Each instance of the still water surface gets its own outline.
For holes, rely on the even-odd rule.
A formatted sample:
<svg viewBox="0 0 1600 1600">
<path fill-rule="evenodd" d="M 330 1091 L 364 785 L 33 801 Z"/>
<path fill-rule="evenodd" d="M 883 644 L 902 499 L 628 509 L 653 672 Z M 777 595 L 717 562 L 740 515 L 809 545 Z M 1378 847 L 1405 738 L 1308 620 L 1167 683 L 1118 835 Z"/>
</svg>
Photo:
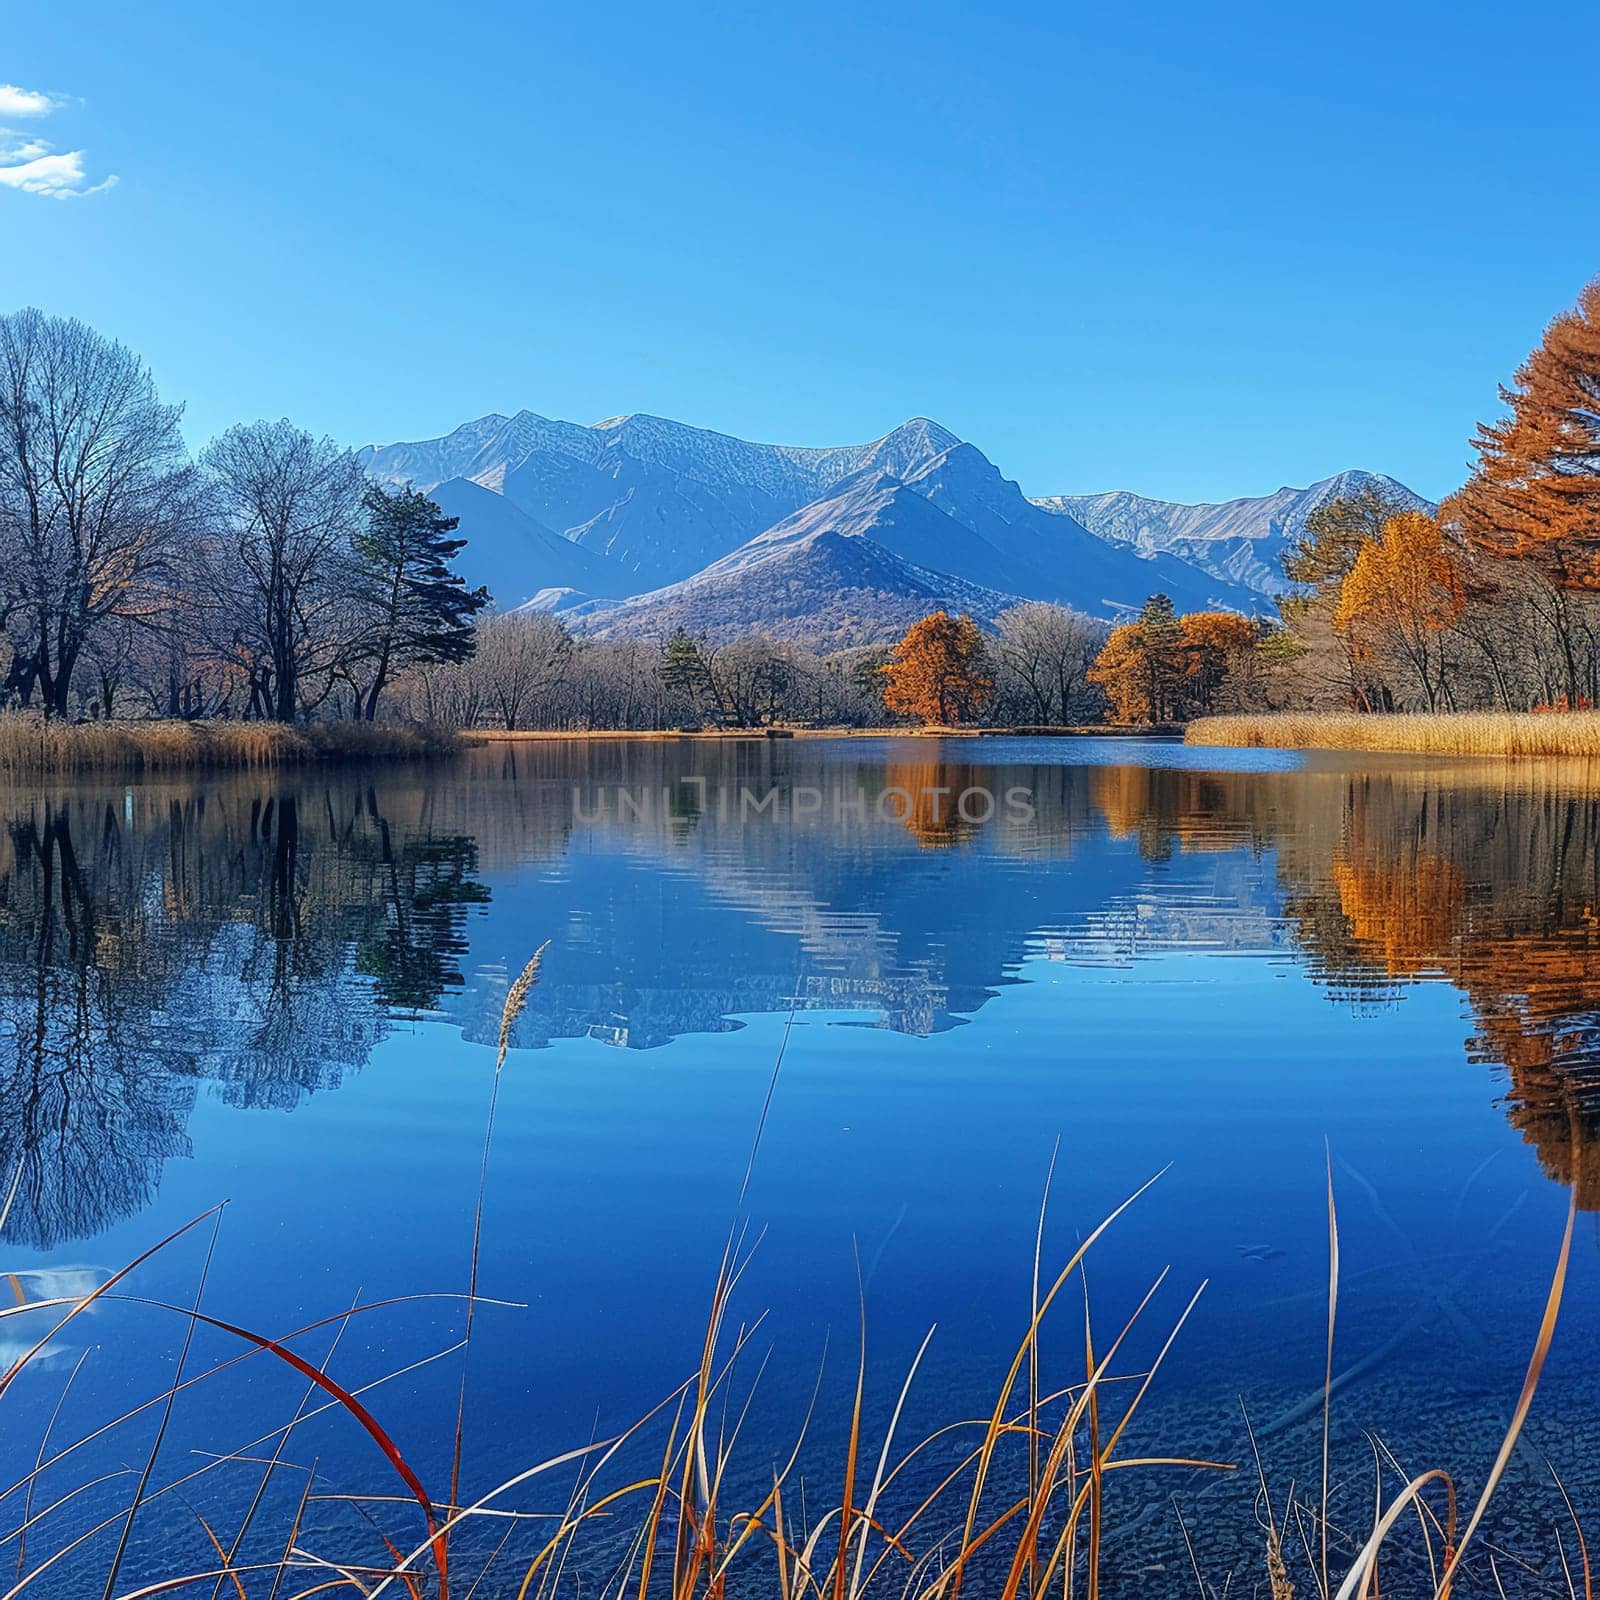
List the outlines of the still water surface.
<svg viewBox="0 0 1600 1600">
<path fill-rule="evenodd" d="M 884 1410 L 930 1322 L 939 1323 L 907 1417 L 911 1433 L 983 1411 L 1027 1321 L 1037 1213 L 1052 1166 L 1045 1267 L 1142 1182 L 1165 1171 L 1092 1256 L 1094 1315 L 1118 1327 L 1165 1265 L 1149 1346 L 1206 1282 L 1143 1421 L 1151 1450 L 1240 1459 L 1242 1395 L 1285 1479 L 1308 1470 L 1317 1422 L 1284 1421 L 1321 1379 L 1328 1157 L 1342 1209 L 1339 1441 L 1355 1474 L 1376 1429 L 1411 1471 L 1444 1458 L 1475 1483 L 1516 1396 L 1574 1184 L 1582 1213 L 1564 1320 L 1530 1435 L 1590 1501 L 1600 1489 L 1592 1350 L 1600 1309 L 1593 1212 L 1600 1208 L 1600 833 L 1593 774 L 1556 768 L 1336 760 L 1125 741 L 885 740 L 523 744 L 444 765 L 131 785 L 106 781 L 0 794 L 0 1177 L 21 1172 L 3 1243 L 14 1298 L 93 1283 L 214 1203 L 229 1200 L 203 1302 L 212 1313 L 277 1336 L 363 1300 L 463 1288 L 503 998 L 534 947 L 552 941 L 504 1067 L 484 1215 L 481 1290 L 522 1308 L 486 1307 L 473 1333 L 465 1479 L 473 1489 L 634 1419 L 693 1370 L 716 1266 L 736 1216 L 759 1238 L 736 1305 L 773 1353 L 749 1427 L 756 1478 L 796 1430 L 830 1339 L 817 1458 L 839 1434 L 834 1388 L 853 1380 L 858 1269 L 869 1305 L 868 1403 Z M 182 1335 L 171 1316 L 109 1303 L 69 1330 L 15 1388 L 6 1481 L 26 1472 L 66 1376 L 79 1367 L 52 1436 L 66 1441 L 162 1388 Z M 291 1414 L 304 1385 L 260 1361 L 180 1396 L 154 1482 L 196 1469 L 195 1446 L 232 1451 Z M 350 1323 L 330 1368 L 352 1388 L 447 1348 L 461 1332 L 457 1301 L 413 1301 Z M 393 1378 L 367 1397 L 427 1479 L 447 1474 L 459 1355 Z M 333 1416 L 298 1429 L 287 1459 L 318 1462 L 325 1485 L 392 1492 L 370 1442 Z M 139 1269 L 139 1293 L 189 1304 L 205 1252 L 204 1227 Z M 1122 1559 L 1126 1582 L 1168 1592 L 1176 1525 L 1162 1509 Z M 158 1566 L 190 1514 L 173 1497 L 141 1518 L 129 1568 Z M 1248 1494 L 1168 1473 L 1148 1499 L 1230 1500 L 1249 1531 Z M 61 1513 L 76 1528 L 116 1508 L 115 1482 Z M 111 1456 L 142 1466 L 156 1416 L 135 1423 Z M 1214 1562 L 1256 1560 L 1217 1511 Z M 1081 1365 L 1081 1299 L 1053 1350 Z M 89 1449 L 57 1468 L 57 1493 L 89 1477 Z M 42 1331 L 14 1319 L 0 1336 L 12 1356 Z M 234 1353 L 205 1335 L 195 1366 Z M 1527 1450 L 1512 1471 L 1531 1483 L 1543 1468 Z M 321 1360 L 331 1329 L 301 1346 Z"/>
</svg>

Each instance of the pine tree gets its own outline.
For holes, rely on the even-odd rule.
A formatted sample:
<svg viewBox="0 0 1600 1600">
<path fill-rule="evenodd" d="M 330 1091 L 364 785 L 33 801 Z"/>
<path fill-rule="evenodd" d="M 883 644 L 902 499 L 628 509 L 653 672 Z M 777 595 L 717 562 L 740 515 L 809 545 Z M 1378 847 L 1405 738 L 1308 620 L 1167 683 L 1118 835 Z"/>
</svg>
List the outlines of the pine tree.
<svg viewBox="0 0 1600 1600">
<path fill-rule="evenodd" d="M 1169 596 L 1158 592 L 1148 598 L 1135 621 L 1115 627 L 1088 674 L 1088 680 L 1103 687 L 1110 701 L 1117 721 L 1124 723 L 1163 723 L 1178 719 L 1183 710 L 1186 675 L 1190 658 L 1186 652 L 1184 627 Z"/>
<path fill-rule="evenodd" d="M 710 672 L 699 642 L 680 624 L 664 643 L 658 673 L 662 685 L 679 710 L 687 710 L 690 716 L 699 716 L 703 704 L 710 698 L 712 688 Z"/>
<path fill-rule="evenodd" d="M 370 648 L 373 676 L 361 700 L 362 715 L 373 721 L 379 698 L 396 671 L 409 666 L 456 663 L 470 659 L 475 649 L 474 617 L 490 603 L 486 588 L 469 589 L 451 564 L 468 541 L 451 537 L 460 519 L 442 515 L 439 505 L 408 486 L 391 492 L 374 483 L 364 493 L 367 524 L 354 543 L 368 574 L 368 593 L 375 615 Z"/>
</svg>

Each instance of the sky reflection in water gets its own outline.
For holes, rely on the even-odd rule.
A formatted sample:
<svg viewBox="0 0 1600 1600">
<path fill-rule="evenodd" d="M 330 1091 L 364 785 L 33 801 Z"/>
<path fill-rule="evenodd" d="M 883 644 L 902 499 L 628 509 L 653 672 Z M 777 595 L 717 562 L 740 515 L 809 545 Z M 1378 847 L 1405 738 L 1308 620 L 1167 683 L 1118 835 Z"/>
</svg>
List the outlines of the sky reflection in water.
<svg viewBox="0 0 1600 1600">
<path fill-rule="evenodd" d="M 799 1384 L 770 1379 L 761 1425 L 779 1440 L 797 1420 L 827 1335 L 851 1337 L 858 1252 L 871 1310 L 874 1390 L 894 1384 L 931 1320 L 940 1323 L 912 1420 L 981 1409 L 1025 1322 L 1037 1206 L 1055 1159 L 1047 1254 L 1055 1259 L 1141 1181 L 1172 1164 L 1094 1263 L 1096 1304 L 1116 1319 L 1170 1263 L 1163 1315 L 1211 1280 L 1149 1413 L 1189 1450 L 1238 1455 L 1238 1393 L 1271 1425 L 1320 1373 L 1325 1139 L 1343 1204 L 1348 1358 L 1385 1351 L 1342 1395 L 1352 1440 L 1371 1425 L 1420 1460 L 1454 1438 L 1489 1436 L 1520 1380 L 1572 1181 L 1585 1212 L 1600 1210 L 1598 820 L 1590 775 L 1549 768 L 1341 762 L 1140 741 L 901 740 L 529 744 L 437 768 L 66 788 L 0 797 L 0 1172 L 22 1174 L 6 1239 L 26 1298 L 119 1264 L 206 1206 L 230 1198 L 207 1303 L 239 1321 L 280 1332 L 365 1298 L 462 1285 L 493 1050 L 505 988 L 536 944 L 552 939 L 542 978 L 512 1036 L 488 1195 L 482 1284 L 528 1309 L 487 1312 L 475 1334 L 471 1460 L 486 1478 L 639 1414 L 690 1367 L 776 1054 L 785 1053 L 745 1210 L 764 1234 L 742 1294 Z M 1539 1441 L 1581 1478 L 1595 1393 L 1582 1351 L 1597 1322 L 1593 1225 L 1585 1223 Z M 59 1372 L 93 1339 L 71 1406 L 127 1405 L 131 1372 L 173 1348 L 170 1324 L 109 1306 L 52 1352 Z M 383 1372 L 446 1343 L 458 1313 L 443 1301 L 352 1326 L 340 1351 L 344 1379 Z M 453 1370 L 429 1369 L 383 1390 L 425 1462 L 453 1423 Z M 195 1393 L 179 1424 L 194 1439 L 283 1398 L 260 1373 L 246 1403 Z M 376 1481 L 369 1446 L 332 1426 L 304 1449 Z M 147 1268 L 146 1293 L 192 1295 L 196 1241 Z M 1308 1441 L 1289 1427 L 1273 1443 L 1296 1466 Z"/>
</svg>

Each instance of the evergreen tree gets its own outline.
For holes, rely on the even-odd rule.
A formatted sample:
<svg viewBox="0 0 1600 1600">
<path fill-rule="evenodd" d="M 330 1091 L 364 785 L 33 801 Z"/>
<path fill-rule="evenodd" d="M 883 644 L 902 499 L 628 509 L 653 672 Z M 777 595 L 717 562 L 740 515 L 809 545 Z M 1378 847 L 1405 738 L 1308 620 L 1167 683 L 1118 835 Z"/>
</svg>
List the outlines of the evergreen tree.
<svg viewBox="0 0 1600 1600">
<path fill-rule="evenodd" d="M 691 716 L 697 716 L 712 690 L 711 675 L 700 643 L 680 624 L 664 643 L 658 670 L 660 681 L 670 700 L 679 711 L 686 709 Z"/>
<path fill-rule="evenodd" d="M 457 663 L 471 658 L 475 648 L 474 616 L 490 603 L 486 588 L 469 589 L 451 564 L 467 542 L 452 536 L 460 519 L 442 515 L 439 505 L 408 486 L 391 492 L 374 483 L 365 491 L 366 524 L 355 545 L 371 576 L 370 594 L 375 614 L 370 653 L 373 676 L 361 700 L 362 715 L 373 721 L 380 696 L 396 671 L 413 665 Z"/>
</svg>

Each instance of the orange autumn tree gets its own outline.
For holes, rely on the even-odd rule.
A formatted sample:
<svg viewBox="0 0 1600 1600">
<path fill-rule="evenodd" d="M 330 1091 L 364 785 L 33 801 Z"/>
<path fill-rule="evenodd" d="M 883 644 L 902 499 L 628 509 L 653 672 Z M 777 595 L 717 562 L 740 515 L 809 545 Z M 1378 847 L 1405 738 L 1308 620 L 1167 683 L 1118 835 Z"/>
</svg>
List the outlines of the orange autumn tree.
<svg viewBox="0 0 1600 1600">
<path fill-rule="evenodd" d="M 1600 282 L 1599 278 L 1584 288 L 1575 309 L 1552 320 L 1539 344 L 1500 393 L 1511 414 L 1500 422 L 1480 425 L 1474 443 L 1480 460 L 1468 484 L 1447 504 L 1446 511 L 1473 547 L 1491 554 L 1528 560 L 1560 587 L 1600 590 Z"/>
<path fill-rule="evenodd" d="M 1170 597 L 1159 593 L 1149 597 L 1136 620 L 1114 628 L 1086 677 L 1104 689 L 1115 721 L 1126 724 L 1167 722 L 1179 716 L 1183 670 L 1181 627 Z"/>
<path fill-rule="evenodd" d="M 983 634 L 968 614 L 954 617 L 941 610 L 912 625 L 895 647 L 891 660 L 879 669 L 885 679 L 883 698 L 888 711 L 910 716 L 926 724 L 948 726 L 974 720 L 993 699 L 996 686 L 986 667 Z"/>
<path fill-rule="evenodd" d="M 1254 660 L 1255 626 L 1247 617 L 1225 612 L 1195 612 L 1177 616 L 1168 596 L 1157 594 L 1148 599 L 1137 620 L 1114 629 L 1087 676 L 1105 690 L 1115 721 L 1126 724 L 1171 722 L 1214 709 L 1224 685 L 1247 675 Z"/>
<path fill-rule="evenodd" d="M 1446 544 L 1438 519 L 1421 511 L 1408 511 L 1389 518 L 1379 539 L 1364 541 L 1341 589 L 1334 624 L 1346 633 L 1358 658 L 1383 660 L 1410 671 L 1428 711 L 1436 711 L 1445 692 L 1446 638 L 1465 606 L 1465 591 L 1457 556 Z"/>
<path fill-rule="evenodd" d="M 1142 631 L 1138 623 L 1126 623 L 1114 628 L 1087 674 L 1088 680 L 1105 690 L 1114 722 L 1126 724 L 1154 721 L 1149 665 Z"/>
<path fill-rule="evenodd" d="M 1239 679 L 1249 672 L 1255 651 L 1256 629 L 1250 619 L 1235 613 L 1209 611 L 1184 614 L 1179 620 L 1179 642 L 1184 674 L 1185 711 L 1200 715 L 1216 708 L 1219 695 L 1230 679 Z"/>
</svg>

